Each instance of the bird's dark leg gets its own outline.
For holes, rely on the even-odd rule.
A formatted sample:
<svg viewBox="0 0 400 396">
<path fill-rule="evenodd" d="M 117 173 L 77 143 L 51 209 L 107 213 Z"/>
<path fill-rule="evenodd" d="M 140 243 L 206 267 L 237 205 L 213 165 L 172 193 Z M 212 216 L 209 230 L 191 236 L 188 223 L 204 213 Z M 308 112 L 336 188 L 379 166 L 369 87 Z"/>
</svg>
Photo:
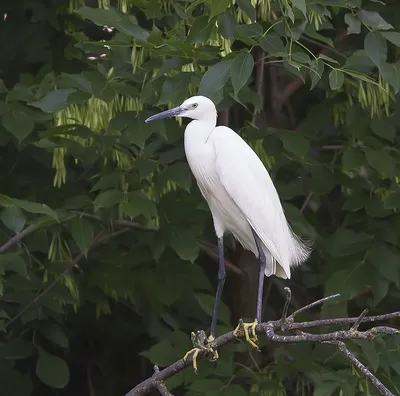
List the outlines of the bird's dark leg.
<svg viewBox="0 0 400 396">
<path fill-rule="evenodd" d="M 192 342 L 194 348 L 188 351 L 182 359 L 186 361 L 193 352 L 192 359 L 194 371 L 197 373 L 197 357 L 200 351 L 203 350 L 213 355 L 211 361 L 217 360 L 219 356 L 217 351 L 211 348 L 210 344 L 215 338 L 216 326 L 218 319 L 218 315 L 221 298 L 226 276 L 224 256 L 223 237 L 219 237 L 218 240 L 218 256 L 219 266 L 217 280 L 218 281 L 216 294 L 211 323 L 210 335 L 207 340 L 204 331 L 200 331 L 196 333 L 192 333 Z"/>
<path fill-rule="evenodd" d="M 256 310 L 256 320 L 252 323 L 244 323 L 241 319 L 239 324 L 234 331 L 235 336 L 236 335 L 243 331 L 246 339 L 250 344 L 258 349 L 257 343 L 258 339 L 256 333 L 256 327 L 258 323 L 261 323 L 262 309 L 263 288 L 264 284 L 264 277 L 266 266 L 266 257 L 262 249 L 259 238 L 252 228 L 252 231 L 256 246 L 257 247 L 259 264 L 258 283 L 257 301 Z M 249 329 L 251 329 L 252 333 L 250 336 Z"/>
<path fill-rule="evenodd" d="M 210 338 L 213 339 L 215 338 L 216 326 L 218 319 L 218 315 L 221 298 L 226 276 L 224 256 L 223 237 L 219 237 L 218 240 L 218 254 L 219 266 L 217 280 L 218 281 L 216 294 L 213 312 L 212 317 L 210 334 Z"/>
<path fill-rule="evenodd" d="M 261 323 L 262 307 L 263 292 L 264 280 L 266 265 L 266 257 L 261 247 L 259 239 L 256 233 L 252 230 L 258 252 L 259 258 L 258 256 L 259 261 L 258 288 L 257 296 L 256 315 L 256 319 L 258 323 Z"/>
</svg>

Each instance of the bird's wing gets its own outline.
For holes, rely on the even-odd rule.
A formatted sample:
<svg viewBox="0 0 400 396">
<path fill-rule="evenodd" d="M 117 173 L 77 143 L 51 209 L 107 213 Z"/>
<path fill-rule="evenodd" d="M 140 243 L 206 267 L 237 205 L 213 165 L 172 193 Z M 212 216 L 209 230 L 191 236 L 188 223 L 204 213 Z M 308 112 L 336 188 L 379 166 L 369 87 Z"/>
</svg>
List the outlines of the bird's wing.
<svg viewBox="0 0 400 396">
<path fill-rule="evenodd" d="M 268 172 L 259 158 L 243 139 L 231 129 L 226 127 L 216 127 L 210 137 L 213 141 L 216 153 L 216 168 L 219 179 L 230 196 L 242 211 L 251 226 L 268 250 L 281 266 L 288 277 L 290 277 L 290 266 L 301 262 L 301 245 L 290 229 L 284 214 L 279 197 Z"/>
</svg>

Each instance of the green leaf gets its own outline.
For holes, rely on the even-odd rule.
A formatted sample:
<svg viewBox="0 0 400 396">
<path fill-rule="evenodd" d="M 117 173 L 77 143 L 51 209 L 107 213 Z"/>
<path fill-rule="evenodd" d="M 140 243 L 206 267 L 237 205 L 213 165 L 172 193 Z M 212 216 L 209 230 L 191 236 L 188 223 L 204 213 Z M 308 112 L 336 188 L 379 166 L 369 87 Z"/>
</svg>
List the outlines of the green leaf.
<svg viewBox="0 0 400 396">
<path fill-rule="evenodd" d="M 342 167 L 344 171 L 347 171 L 359 168 L 360 167 L 365 164 L 365 159 L 363 153 L 357 148 L 352 148 L 350 149 L 345 151 L 343 155 L 342 156 Z"/>
<path fill-rule="evenodd" d="M 347 31 L 347 35 L 356 34 L 362 33 L 361 32 L 361 22 L 359 18 L 350 13 L 346 13 L 344 17 L 345 22 L 348 26 Z"/>
<path fill-rule="evenodd" d="M 126 14 L 114 8 L 107 9 L 86 7 L 86 6 L 74 11 L 83 17 L 90 20 L 99 26 L 111 26 L 116 28 L 122 33 L 143 41 L 147 40 L 149 34 L 146 30 L 141 28 L 137 23 L 137 21 L 134 15 L 128 13 Z"/>
<path fill-rule="evenodd" d="M 331 89 L 333 90 L 337 90 L 341 88 L 344 82 L 344 74 L 342 71 L 335 69 L 329 73 L 329 84 Z"/>
<path fill-rule="evenodd" d="M 261 25 L 257 23 L 254 23 L 250 24 L 245 24 L 237 25 L 235 28 L 235 32 L 239 38 L 242 37 L 249 38 L 258 37 L 262 35 L 263 33 L 263 29 Z"/>
<path fill-rule="evenodd" d="M 374 133 L 378 136 L 382 138 L 391 142 L 395 142 L 394 141 L 396 134 L 396 128 L 394 124 L 393 119 L 386 117 L 384 118 L 374 118 L 371 122 L 371 128 Z"/>
<path fill-rule="evenodd" d="M 176 360 L 177 356 L 177 351 L 171 343 L 167 341 L 162 341 L 154 345 L 148 350 L 140 353 L 140 355 L 147 357 L 152 363 L 157 365 L 164 366 L 169 366 L 170 362 Z"/>
<path fill-rule="evenodd" d="M 400 208 L 400 193 L 396 192 L 393 192 L 386 197 L 384 201 L 384 209 L 393 210 L 391 209 L 396 209 Z"/>
<path fill-rule="evenodd" d="M 228 61 L 223 61 L 216 64 L 206 71 L 202 78 L 200 82 L 199 89 L 199 95 L 208 95 L 216 92 L 223 88 L 227 82 L 229 78 L 230 74 L 230 70 L 233 60 L 226 60 Z"/>
<path fill-rule="evenodd" d="M 203 293 L 195 293 L 194 295 L 199 304 L 203 310 L 207 315 L 212 316 L 215 301 L 215 297 L 211 295 Z M 229 325 L 230 323 L 230 312 L 226 305 L 221 301 L 220 308 L 219 317 L 218 319 L 223 323 Z"/>
<path fill-rule="evenodd" d="M 13 110 L 7 112 L 2 115 L 2 123 L 5 129 L 13 135 L 20 141 L 24 140 L 34 129 L 34 123 L 32 119 L 24 112 L 17 110 Z"/>
<path fill-rule="evenodd" d="M 0 355 L 2 359 L 12 360 L 16 360 L 25 359 L 33 355 L 34 349 L 32 343 L 26 341 L 20 338 L 16 338 L 9 340 L 0 342 Z"/>
<path fill-rule="evenodd" d="M 171 246 L 176 252 L 181 259 L 186 260 L 193 262 L 195 261 L 197 257 L 199 252 L 199 248 L 195 234 L 191 230 L 174 229 L 171 234 L 170 242 Z"/>
<path fill-rule="evenodd" d="M 164 130 L 164 123 L 145 123 L 145 119 L 149 116 L 142 112 L 138 113 L 135 111 L 122 111 L 124 112 L 117 113 L 114 118 L 110 122 L 108 128 L 111 131 L 118 131 L 122 133 L 120 139 L 124 141 L 126 145 L 134 144 L 143 149 L 146 141 L 153 133 L 162 133 Z"/>
<path fill-rule="evenodd" d="M 181 72 L 179 75 L 166 79 L 163 85 L 160 98 L 158 105 L 162 104 L 166 104 L 171 102 L 175 103 L 179 102 L 180 104 L 188 95 L 188 88 L 192 77 L 192 73 Z"/>
<path fill-rule="evenodd" d="M 10 229 L 14 231 L 16 234 L 20 232 L 23 228 L 25 224 L 26 220 L 26 219 L 21 209 L 15 206 L 11 206 L 13 207 L 6 207 L 1 213 L 0 217 L 5 226 Z"/>
<path fill-rule="evenodd" d="M 71 234 L 83 254 L 87 256 L 88 251 L 92 244 L 94 236 L 94 229 L 91 223 L 87 219 L 81 218 L 75 218 L 70 221 Z"/>
<path fill-rule="evenodd" d="M 381 34 L 389 41 L 398 47 L 400 47 L 400 33 L 398 32 L 382 32 Z"/>
<path fill-rule="evenodd" d="M 255 22 L 256 20 L 256 11 L 252 4 L 250 0 L 237 0 L 238 7 L 250 18 L 251 22 Z"/>
<path fill-rule="evenodd" d="M 374 297 L 374 306 L 377 306 L 387 295 L 389 290 L 390 282 L 390 281 L 379 276 L 374 276 L 372 280 L 372 290 Z"/>
<path fill-rule="evenodd" d="M 41 99 L 37 101 L 27 103 L 31 106 L 36 107 L 40 109 L 46 113 L 53 113 L 62 109 L 68 106 L 68 96 L 73 93 L 77 90 L 70 88 L 68 89 L 60 89 L 50 92 Z"/>
<path fill-rule="evenodd" d="M 15 199 L 11 199 L 13 200 L 13 204 L 21 208 L 26 211 L 31 213 L 47 215 L 54 219 L 58 221 L 58 217 L 56 213 L 50 208 L 45 204 L 37 203 L 23 200 Z"/>
<path fill-rule="evenodd" d="M 235 95 L 240 91 L 247 82 L 251 75 L 254 66 L 254 62 L 253 58 L 251 54 L 247 52 L 242 52 L 235 57 L 231 66 L 230 71 L 230 75 Z"/>
<path fill-rule="evenodd" d="M 309 144 L 307 139 L 304 136 L 297 132 L 283 132 L 279 134 L 279 136 L 285 149 L 300 158 L 304 157 L 307 153 L 309 148 Z"/>
<path fill-rule="evenodd" d="M 363 232 L 357 233 L 353 231 L 344 228 L 340 228 L 331 236 L 325 239 L 324 243 L 325 247 L 327 253 L 333 257 L 342 257 L 346 256 L 362 251 L 367 248 L 370 244 L 371 240 L 371 236 Z"/>
<path fill-rule="evenodd" d="M 343 69 L 349 69 L 355 71 L 357 71 L 363 73 L 368 73 L 372 71 L 375 67 L 375 65 L 370 59 L 367 54 L 365 50 L 357 50 L 347 59 L 344 66 L 343 65 Z"/>
<path fill-rule="evenodd" d="M 158 178 L 157 183 L 157 187 L 160 189 L 164 188 L 169 181 L 176 183 L 179 187 L 189 192 L 192 184 L 192 175 L 189 167 L 186 162 L 177 162 L 169 166 L 161 172 Z"/>
<path fill-rule="evenodd" d="M 26 263 L 22 258 L 19 253 L 7 253 L 5 254 L 0 254 L 0 274 L 3 269 L 7 271 L 12 271 L 19 274 L 23 278 L 29 279 L 29 276 Z"/>
<path fill-rule="evenodd" d="M 190 29 L 189 34 L 186 41 L 193 43 L 202 43 L 206 42 L 209 38 L 212 32 L 214 27 L 213 23 L 209 21 L 208 15 L 203 15 L 195 19 Z"/>
<path fill-rule="evenodd" d="M 221 35 L 226 39 L 230 39 L 234 38 L 235 32 L 235 28 L 237 25 L 237 23 L 230 12 L 223 12 L 218 18 L 218 25 Z"/>
<path fill-rule="evenodd" d="M 157 216 L 157 212 L 155 203 L 151 200 L 144 194 L 140 191 L 135 191 L 128 194 L 128 202 L 122 202 L 121 207 L 122 211 L 128 216 L 133 219 L 140 215 L 145 216 L 149 220 L 153 220 Z"/>
<path fill-rule="evenodd" d="M 378 150 L 371 149 L 367 147 L 364 151 L 366 155 L 366 158 L 369 164 L 378 171 L 383 178 L 391 178 L 394 174 L 394 164 L 393 159 L 384 149 Z"/>
<path fill-rule="evenodd" d="M 55 355 L 49 353 L 39 348 L 39 357 L 37 361 L 36 368 L 36 373 L 39 379 L 45 384 L 53 388 L 62 389 L 68 384 L 70 376 L 69 373 L 69 369 L 65 361 L 59 357 Z"/>
<path fill-rule="evenodd" d="M 399 269 L 400 255 L 398 250 L 393 248 L 387 244 L 382 242 L 376 241 L 369 248 L 366 255 L 367 259 L 376 269 L 382 276 L 390 281 L 395 282 L 398 286 L 399 282 Z"/>
<path fill-rule="evenodd" d="M 334 59 L 327 56 L 323 54 L 319 54 L 318 59 L 322 59 L 327 61 L 331 63 L 338 64 L 340 63 Z"/>
<path fill-rule="evenodd" d="M 359 190 L 355 190 L 348 198 L 342 207 L 342 210 L 352 211 L 356 211 L 359 210 L 364 207 L 364 206 L 367 201 L 367 197 L 363 192 Z"/>
<path fill-rule="evenodd" d="M 356 343 L 361 346 L 362 351 L 363 353 L 367 358 L 369 363 L 369 367 L 371 367 L 374 373 L 378 370 L 379 366 L 379 356 L 375 348 L 375 343 L 370 340 L 356 340 Z"/>
<path fill-rule="evenodd" d="M 271 54 L 286 54 L 286 49 L 283 43 L 281 38 L 278 35 L 271 33 L 261 38 L 260 43 L 261 48 L 265 51 Z"/>
<path fill-rule="evenodd" d="M 307 19 L 307 12 L 306 1 L 304 0 L 292 0 L 292 2 L 293 6 L 300 10 Z"/>
<path fill-rule="evenodd" d="M 393 28 L 393 26 L 387 23 L 377 12 L 373 11 L 368 11 L 361 9 L 356 14 L 361 21 L 362 22 L 368 26 L 373 28 L 375 29 L 384 30 L 388 30 Z"/>
<path fill-rule="evenodd" d="M 59 346 L 63 348 L 68 348 L 69 342 L 69 340 L 60 326 L 55 324 L 51 324 L 50 326 L 43 329 L 41 329 L 41 333 L 48 339 L 52 342 L 57 346 Z"/>
<path fill-rule="evenodd" d="M 107 191 L 100 193 L 96 198 L 93 203 L 96 211 L 100 208 L 105 207 L 109 207 L 117 204 L 121 202 L 123 198 L 123 194 L 121 191 L 117 190 L 107 190 Z"/>
<path fill-rule="evenodd" d="M 364 42 L 364 48 L 368 56 L 375 65 L 380 69 L 382 65 L 386 61 L 387 57 L 387 43 L 385 39 L 380 32 L 372 31 L 365 36 Z"/>
<path fill-rule="evenodd" d="M 215 379 L 195 379 L 189 387 L 192 390 L 201 393 L 199 394 L 214 396 L 213 392 L 218 392 L 214 395 L 221 395 L 221 393 L 217 391 L 223 388 L 224 388 L 224 384 L 221 380 Z"/>
<path fill-rule="evenodd" d="M 311 90 L 312 90 L 320 80 L 322 77 L 324 69 L 324 63 L 319 59 L 315 59 L 311 61 L 310 75 L 311 83 L 310 91 Z"/>
<path fill-rule="evenodd" d="M 393 64 L 387 63 L 382 64 L 380 70 L 383 79 L 389 83 L 397 94 L 400 90 L 400 61 L 397 62 Z"/>
<path fill-rule="evenodd" d="M 210 20 L 214 17 L 222 13 L 227 10 L 230 5 L 230 0 L 221 0 L 217 1 L 211 0 L 207 0 L 211 7 L 211 13 L 209 18 Z"/>
</svg>

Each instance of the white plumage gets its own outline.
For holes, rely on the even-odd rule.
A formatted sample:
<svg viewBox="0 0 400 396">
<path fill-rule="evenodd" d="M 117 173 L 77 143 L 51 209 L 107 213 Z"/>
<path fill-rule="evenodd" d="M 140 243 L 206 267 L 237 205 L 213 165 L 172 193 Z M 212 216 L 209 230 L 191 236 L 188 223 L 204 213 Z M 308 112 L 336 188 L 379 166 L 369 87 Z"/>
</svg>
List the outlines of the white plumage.
<svg viewBox="0 0 400 396">
<path fill-rule="evenodd" d="M 301 263 L 307 259 L 309 253 L 308 249 L 291 230 L 286 220 L 279 197 L 268 172 L 259 158 L 245 141 L 231 129 L 223 126 L 216 127 L 209 124 L 203 126 L 201 121 L 194 120 L 185 129 L 185 150 L 188 162 L 203 195 L 209 205 L 213 218 L 217 236 L 221 237 L 225 231 L 231 232 L 244 248 L 251 251 L 258 257 L 256 245 L 250 227 L 255 231 L 262 243 L 263 250 L 267 259 L 265 275 L 269 276 L 274 274 L 283 278 L 290 278 L 290 267 Z"/>
</svg>

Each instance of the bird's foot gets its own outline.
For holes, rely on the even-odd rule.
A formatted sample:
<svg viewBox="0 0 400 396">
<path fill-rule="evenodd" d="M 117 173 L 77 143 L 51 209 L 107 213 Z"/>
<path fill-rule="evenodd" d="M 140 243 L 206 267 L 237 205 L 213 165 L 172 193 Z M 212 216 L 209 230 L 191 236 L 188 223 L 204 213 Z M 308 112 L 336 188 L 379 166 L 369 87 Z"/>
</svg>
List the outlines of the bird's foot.
<svg viewBox="0 0 400 396">
<path fill-rule="evenodd" d="M 200 330 L 195 333 L 193 332 L 191 333 L 191 337 L 193 348 L 184 355 L 183 360 L 186 361 L 192 353 L 192 359 L 193 369 L 197 375 L 197 359 L 198 355 L 201 351 L 205 351 L 208 354 L 212 355 L 210 361 L 216 361 L 219 357 L 218 351 L 214 350 L 210 345 L 214 339 L 211 335 L 208 339 L 204 331 Z"/>
<path fill-rule="evenodd" d="M 256 319 L 254 322 L 250 323 L 244 323 L 242 319 L 240 319 L 239 322 L 238 326 L 236 328 L 233 333 L 236 337 L 244 335 L 247 341 L 248 342 L 259 351 L 258 342 L 258 338 L 256 332 L 256 326 L 258 325 L 258 321 Z M 251 330 L 251 334 L 250 336 L 250 332 Z"/>
</svg>

